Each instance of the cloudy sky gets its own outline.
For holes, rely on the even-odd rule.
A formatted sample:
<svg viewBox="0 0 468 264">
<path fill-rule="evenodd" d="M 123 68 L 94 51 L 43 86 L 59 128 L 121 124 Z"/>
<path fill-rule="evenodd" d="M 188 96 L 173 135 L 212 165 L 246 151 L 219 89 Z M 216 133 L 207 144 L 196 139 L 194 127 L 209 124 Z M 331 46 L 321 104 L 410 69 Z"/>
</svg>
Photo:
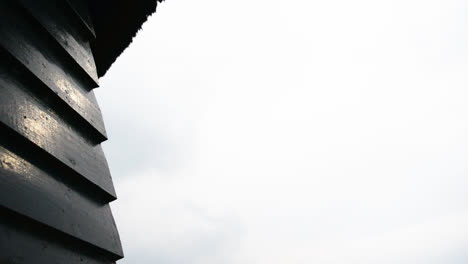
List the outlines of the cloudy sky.
<svg viewBox="0 0 468 264">
<path fill-rule="evenodd" d="M 162 4 L 104 78 L 97 92 L 110 139 L 104 145 L 119 198 L 112 206 L 127 257 L 118 264 L 281 264 L 343 264 L 460 264 L 468 262 L 468 25 L 468 2 L 460 0 L 360 0 L 302 1 L 251 0 L 246 2 L 217 0 L 168 0 Z"/>
</svg>

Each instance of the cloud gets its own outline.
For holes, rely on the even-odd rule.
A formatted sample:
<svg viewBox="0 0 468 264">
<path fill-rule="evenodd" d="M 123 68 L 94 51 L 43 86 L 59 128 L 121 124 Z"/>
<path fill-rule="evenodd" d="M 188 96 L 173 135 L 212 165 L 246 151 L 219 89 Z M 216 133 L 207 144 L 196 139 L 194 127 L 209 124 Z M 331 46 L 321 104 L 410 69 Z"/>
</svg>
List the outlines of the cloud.
<svg viewBox="0 0 468 264">
<path fill-rule="evenodd" d="M 190 197 L 190 187 L 179 181 L 168 179 L 151 169 L 116 182 L 119 193 L 119 198 L 122 202 L 116 203 L 113 207 L 122 238 L 130 242 L 126 246 L 126 251 L 130 253 L 122 263 L 208 263 L 232 263 L 231 257 L 236 255 L 242 235 L 242 225 L 237 216 L 218 212 L 210 212 L 206 209 L 202 208 L 194 201 L 196 197 Z"/>
<path fill-rule="evenodd" d="M 121 235 L 128 263 L 360 263 L 464 263 L 468 257 L 463 251 L 467 229 L 466 168 L 468 153 L 468 111 L 467 104 L 468 36 L 465 23 L 464 2 L 458 1 L 291 1 L 287 3 L 256 0 L 244 5 L 233 2 L 204 0 L 200 1 L 167 1 L 143 28 L 131 47 L 121 57 L 102 81 L 98 94 L 110 137 L 105 147 L 120 199 L 112 205 Z"/>
</svg>

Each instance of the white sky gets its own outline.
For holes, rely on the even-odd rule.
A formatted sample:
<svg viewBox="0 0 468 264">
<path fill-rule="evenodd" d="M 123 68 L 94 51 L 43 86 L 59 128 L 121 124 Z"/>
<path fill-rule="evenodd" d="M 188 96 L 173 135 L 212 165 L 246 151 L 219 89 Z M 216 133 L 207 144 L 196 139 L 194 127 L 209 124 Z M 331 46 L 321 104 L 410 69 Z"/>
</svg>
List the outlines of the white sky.
<svg viewBox="0 0 468 264">
<path fill-rule="evenodd" d="M 97 93 L 105 119 L 110 140 L 104 144 L 119 198 L 112 206 L 127 258 L 118 263 L 165 264 L 278 264 L 282 263 L 357 264 L 460 264 L 468 262 L 468 56 L 468 3 L 462 0 L 322 1 L 298 1 L 252 0 L 247 2 L 212 0 L 169 0 L 159 6 L 157 12 L 145 25 L 132 44 L 103 79 Z"/>
</svg>

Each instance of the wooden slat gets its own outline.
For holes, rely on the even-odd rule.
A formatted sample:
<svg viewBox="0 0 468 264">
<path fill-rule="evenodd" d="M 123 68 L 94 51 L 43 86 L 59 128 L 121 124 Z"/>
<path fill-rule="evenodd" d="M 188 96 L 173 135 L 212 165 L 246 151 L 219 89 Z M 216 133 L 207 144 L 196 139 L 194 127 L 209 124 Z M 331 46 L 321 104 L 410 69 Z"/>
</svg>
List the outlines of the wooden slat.
<svg viewBox="0 0 468 264">
<path fill-rule="evenodd" d="M 116 196 L 108 166 L 103 152 L 101 146 L 90 141 L 78 130 L 73 127 L 70 120 L 65 120 L 60 116 L 34 94 L 30 92 L 34 89 L 26 78 L 21 78 L 21 73 L 9 68 L 4 63 L 0 63 L 0 114 L 0 122 L 8 127 L 41 149 L 46 153 L 62 163 L 71 170 L 85 178 L 100 188 L 109 196 L 109 200 L 113 200 Z"/>
<path fill-rule="evenodd" d="M 90 78 L 90 80 L 96 88 L 98 85 L 98 78 L 96 70 L 96 67 L 88 39 L 78 28 L 75 23 L 73 10 L 68 8 L 67 3 L 63 0 L 19 0 L 22 4 L 30 13 L 51 35 L 61 46 L 76 62 L 84 72 L 85 76 Z"/>
<path fill-rule="evenodd" d="M 26 218 L 11 212 L 7 209 L 0 207 L 0 263 L 3 264 L 115 264 L 115 258 L 109 255 L 104 251 L 95 249 L 70 237 L 64 236 L 54 230 L 36 223 Z"/>
<path fill-rule="evenodd" d="M 123 256 L 118 235 L 110 209 L 108 204 L 92 199 L 93 195 L 86 191 L 86 186 L 69 179 L 64 175 L 59 175 L 49 168 L 40 169 L 14 153 L 0 146 L 0 205 L 60 231 L 108 251 L 118 256 Z M 9 144 L 4 139 L 0 139 L 0 145 Z"/>
<path fill-rule="evenodd" d="M 82 134 L 89 140 L 97 144 L 101 143 L 108 138 L 99 131 L 82 116 L 78 113 L 68 104 L 64 101 L 52 90 L 40 80 L 9 53 L 4 48 L 0 46 L 0 58 L 2 58 L 1 63 L 8 66 L 9 70 L 14 71 L 17 77 L 28 81 L 28 86 L 31 90 L 33 92 L 44 101 L 47 101 L 48 105 L 60 116 L 69 120 L 76 130 L 82 131 Z M 93 92 L 92 91 L 87 94 L 89 101 L 93 104 L 98 105 L 97 101 Z M 0 66 L 3 70 L 5 67 Z"/>
<path fill-rule="evenodd" d="M 80 20 L 82 25 L 86 28 L 91 35 L 91 36 L 95 38 L 96 36 L 95 32 L 90 13 L 89 12 L 89 8 L 87 3 L 86 0 L 65 0 L 75 13 L 76 17 Z"/>
<path fill-rule="evenodd" d="M 33 19 L 26 17 L 25 13 L 19 7 L 7 0 L 2 0 L 0 3 L 0 16 L 3 20 L 0 24 L 0 45 L 63 100 L 94 127 L 105 137 L 105 131 L 101 113 L 97 104 L 93 103 L 90 99 L 94 95 L 86 89 L 86 86 L 77 75 L 70 63 L 65 61 L 62 55 L 53 48 L 54 44 L 48 39 L 44 37 L 47 33 L 44 29 L 41 33 L 41 27 L 35 23 Z"/>
<path fill-rule="evenodd" d="M 106 137 L 103 120 L 93 90 L 97 86 L 98 78 L 89 41 L 95 37 L 86 4 L 88 0 L 0 0 L 0 204 L 0 263 L 23 264 L 27 263 L 112 264 L 123 256 L 121 244 L 109 204 L 116 196 L 106 159 L 100 144 Z"/>
</svg>

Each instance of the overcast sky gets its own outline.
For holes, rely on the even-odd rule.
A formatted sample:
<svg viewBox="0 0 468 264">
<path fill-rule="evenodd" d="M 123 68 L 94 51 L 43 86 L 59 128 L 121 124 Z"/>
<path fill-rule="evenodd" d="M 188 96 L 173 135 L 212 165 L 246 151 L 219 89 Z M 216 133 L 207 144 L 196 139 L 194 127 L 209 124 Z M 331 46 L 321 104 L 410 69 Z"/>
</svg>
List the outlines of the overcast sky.
<svg viewBox="0 0 468 264">
<path fill-rule="evenodd" d="M 277 1 L 168 0 L 162 4 L 104 78 L 97 93 L 110 139 L 104 146 L 119 198 L 112 206 L 126 256 L 119 264 L 303 264 L 464 264 L 468 261 L 468 2 L 461 0 L 355 0 L 309 1 L 299 0 Z"/>
</svg>

